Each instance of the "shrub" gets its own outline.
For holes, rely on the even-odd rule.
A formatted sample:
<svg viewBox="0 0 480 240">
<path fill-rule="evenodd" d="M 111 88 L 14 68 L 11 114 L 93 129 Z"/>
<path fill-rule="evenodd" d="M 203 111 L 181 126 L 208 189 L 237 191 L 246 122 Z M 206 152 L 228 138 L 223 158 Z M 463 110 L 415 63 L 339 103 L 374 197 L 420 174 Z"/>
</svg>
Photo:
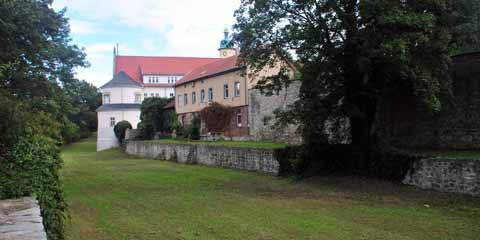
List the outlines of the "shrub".
<svg viewBox="0 0 480 240">
<path fill-rule="evenodd" d="M 200 133 L 201 121 L 198 117 L 194 117 L 192 121 L 192 125 L 189 128 L 189 138 L 192 140 L 199 140 L 200 138 Z"/>
<path fill-rule="evenodd" d="M 51 240 L 59 240 L 64 239 L 64 228 L 66 203 L 59 177 L 59 172 L 62 162 L 59 155 L 59 148 L 61 141 L 60 125 L 50 114 L 43 112 L 36 112 L 24 104 L 16 102 L 4 97 L 0 93 L 0 131 L 3 135 L 0 139 L 0 199 L 15 198 L 34 195 L 39 203 L 47 236 Z"/>
<path fill-rule="evenodd" d="M 225 131 L 229 124 L 231 119 L 232 108 L 228 106 L 223 105 L 219 103 L 214 102 L 200 111 L 200 117 L 205 123 L 206 129 L 210 132 L 221 132 Z"/>
<path fill-rule="evenodd" d="M 125 139 L 125 135 L 126 129 L 132 129 L 132 125 L 127 121 L 119 121 L 114 127 L 114 132 L 116 136 L 120 143 L 120 144 L 124 144 Z"/>
<path fill-rule="evenodd" d="M 275 151 L 276 158 L 279 163 L 279 174 L 282 176 L 299 176 L 306 170 L 307 166 L 307 162 L 303 153 L 303 146 L 286 146 L 288 147 L 277 149 Z"/>
<path fill-rule="evenodd" d="M 168 98 L 147 98 L 142 102 L 141 109 L 141 123 L 139 126 L 140 134 L 140 138 L 145 139 L 152 139 L 157 132 L 166 133 L 170 133 L 172 130 L 170 123 L 171 120 L 170 111 L 164 109 L 165 105 L 169 103 L 172 100 Z"/>
</svg>

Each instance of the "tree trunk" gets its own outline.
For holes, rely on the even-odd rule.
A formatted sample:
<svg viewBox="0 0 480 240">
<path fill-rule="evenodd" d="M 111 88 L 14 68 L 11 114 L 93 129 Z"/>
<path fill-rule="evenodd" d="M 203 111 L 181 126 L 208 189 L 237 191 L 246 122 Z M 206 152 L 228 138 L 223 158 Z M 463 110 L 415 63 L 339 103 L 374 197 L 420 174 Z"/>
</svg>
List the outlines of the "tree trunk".
<svg viewBox="0 0 480 240">
<path fill-rule="evenodd" d="M 376 148 L 377 144 L 375 127 L 374 127 L 376 115 L 376 101 L 369 99 L 365 99 L 357 102 L 356 107 L 359 111 L 354 111 L 357 112 L 353 114 L 350 119 L 351 128 L 352 148 L 352 152 L 354 156 L 358 158 L 355 163 L 353 167 L 359 170 L 365 170 L 369 167 L 371 160 L 372 155 Z"/>
</svg>

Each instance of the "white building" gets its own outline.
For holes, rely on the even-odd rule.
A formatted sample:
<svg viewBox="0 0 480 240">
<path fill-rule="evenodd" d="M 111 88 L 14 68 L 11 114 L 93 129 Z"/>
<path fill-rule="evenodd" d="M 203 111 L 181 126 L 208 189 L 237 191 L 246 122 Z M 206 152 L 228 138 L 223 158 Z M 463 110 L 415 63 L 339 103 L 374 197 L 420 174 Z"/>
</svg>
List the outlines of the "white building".
<svg viewBox="0 0 480 240">
<path fill-rule="evenodd" d="M 132 126 L 135 129 L 140 121 L 140 107 L 143 100 L 149 97 L 175 97 L 174 86 L 176 81 L 180 80 L 184 75 L 197 67 L 214 62 L 217 58 L 165 57 L 124 56 L 114 55 L 114 74 L 113 79 L 100 88 L 103 100 L 102 105 L 97 110 L 98 121 L 97 142 L 97 151 L 99 151 L 119 146 L 113 130 L 115 124 L 121 121 L 128 121 Z"/>
</svg>

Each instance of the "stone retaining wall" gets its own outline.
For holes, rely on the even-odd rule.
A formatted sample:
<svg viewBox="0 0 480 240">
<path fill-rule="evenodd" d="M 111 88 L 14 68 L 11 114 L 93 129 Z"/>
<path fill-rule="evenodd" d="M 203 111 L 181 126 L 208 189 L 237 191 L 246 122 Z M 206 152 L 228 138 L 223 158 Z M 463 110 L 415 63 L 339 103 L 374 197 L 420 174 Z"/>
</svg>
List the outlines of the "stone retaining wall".
<svg viewBox="0 0 480 240">
<path fill-rule="evenodd" d="M 473 195 L 480 195 L 480 160 L 443 159 L 439 158 L 429 158 L 425 159 L 421 159 L 415 162 L 402 183 L 412 185 L 425 189 L 431 189 L 444 192 L 451 192 L 468 194 Z"/>
<path fill-rule="evenodd" d="M 269 173 L 277 175 L 279 172 L 279 164 L 275 156 L 275 151 L 271 149 L 246 148 L 232 147 L 214 146 L 203 144 L 175 144 L 154 142 L 132 141 L 128 141 L 126 145 L 126 153 L 132 155 L 140 157 L 163 160 L 173 161 L 182 163 L 199 164 L 210 166 L 214 166 L 247 170 Z"/>
<path fill-rule="evenodd" d="M 46 233 L 44 229 L 40 212 L 40 208 L 36 200 L 30 197 L 24 197 L 24 198 L 4 200 L 0 200 L 0 240 L 25 240 L 29 239 L 42 240 L 47 240 Z"/>
</svg>

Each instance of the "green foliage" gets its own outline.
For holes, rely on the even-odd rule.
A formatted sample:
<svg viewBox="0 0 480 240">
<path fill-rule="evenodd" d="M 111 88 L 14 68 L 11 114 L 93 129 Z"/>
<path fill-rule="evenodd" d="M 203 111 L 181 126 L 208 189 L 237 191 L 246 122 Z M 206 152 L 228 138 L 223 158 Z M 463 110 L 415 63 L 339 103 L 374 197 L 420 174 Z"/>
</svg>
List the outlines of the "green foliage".
<svg viewBox="0 0 480 240">
<path fill-rule="evenodd" d="M 349 119 L 351 142 L 369 151 L 378 146 L 376 119 L 377 109 L 384 97 L 394 95 L 413 96 L 431 112 L 438 112 L 442 106 L 442 96 L 448 95 L 451 86 L 449 72 L 450 56 L 466 45 L 466 39 L 473 39 L 474 32 L 468 30 L 471 22 L 465 16 L 465 12 L 468 8 L 467 2 L 479 2 L 462 0 L 380 1 L 373 0 L 357 1 L 247 0 L 242 0 L 240 8 L 236 11 L 237 23 L 235 27 L 237 33 L 235 38 L 241 49 L 241 59 L 256 73 L 280 60 L 291 59 L 291 52 L 295 52 L 297 75 L 302 82 L 299 100 L 285 112 L 282 119 L 300 124 L 307 152 L 314 152 L 316 148 L 328 142 L 329 133 L 325 127 L 329 122 L 335 122 L 341 119 Z M 268 91 L 288 85 L 287 67 L 277 75 L 263 79 L 258 87 Z M 478 9 L 474 15 L 478 16 Z"/>
<path fill-rule="evenodd" d="M 64 224 L 66 203 L 63 196 L 63 192 L 58 173 L 61 166 L 61 160 L 59 156 L 60 136 L 59 123 L 55 121 L 51 114 L 43 112 L 36 112 L 26 104 L 19 103 L 0 94 L 0 130 L 3 134 L 0 140 L 0 163 L 1 167 L 0 172 L 0 199 L 20 197 L 33 194 L 38 199 L 49 239 L 63 239 Z"/>
<path fill-rule="evenodd" d="M 172 131 L 172 127 L 170 124 L 172 116 L 170 112 L 164 109 L 165 105 L 171 101 L 171 99 L 165 98 L 147 98 L 142 102 L 141 109 L 141 115 L 140 117 L 141 121 L 139 125 L 140 135 L 141 139 L 152 139 L 156 133 L 169 133 Z"/>
<path fill-rule="evenodd" d="M 127 121 L 119 121 L 114 127 L 114 131 L 115 135 L 121 144 L 124 144 L 125 140 L 125 137 L 126 129 L 132 129 L 132 125 Z"/>
<path fill-rule="evenodd" d="M 51 6 L 51 0 L 38 0 L 34 1 L 0 1 L 0 53 L 0 131 L 3 135 L 0 139 L 0 198 L 13 198 L 33 194 L 39 201 L 47 234 L 50 240 L 64 239 L 64 212 L 66 206 L 58 174 L 61 163 L 57 148 L 63 143 L 75 141 L 90 134 L 96 127 L 95 109 L 98 107 L 100 98 L 96 88 L 92 85 L 74 78 L 74 68 L 88 66 L 83 50 L 71 44 L 68 21 L 64 16 L 65 10 L 56 13 Z"/>
<path fill-rule="evenodd" d="M 192 121 L 192 123 L 189 130 L 189 139 L 194 140 L 199 140 L 200 138 L 200 134 L 201 120 L 197 117 L 195 116 Z"/>
<path fill-rule="evenodd" d="M 299 176 L 306 170 L 308 161 L 306 161 L 304 153 L 303 146 L 285 146 L 287 147 L 276 149 L 275 151 L 275 155 L 279 162 L 279 174 L 283 176 Z"/>
</svg>

